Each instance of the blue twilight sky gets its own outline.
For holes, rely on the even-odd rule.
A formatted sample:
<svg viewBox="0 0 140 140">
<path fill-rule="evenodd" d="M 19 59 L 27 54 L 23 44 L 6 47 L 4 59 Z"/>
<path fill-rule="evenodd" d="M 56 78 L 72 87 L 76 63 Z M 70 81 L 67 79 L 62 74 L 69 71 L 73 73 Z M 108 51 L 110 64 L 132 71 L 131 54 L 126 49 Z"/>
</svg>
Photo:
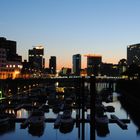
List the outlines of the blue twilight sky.
<svg viewBox="0 0 140 140">
<path fill-rule="evenodd" d="M 43 45 L 45 49 L 46 67 L 48 64 L 48 60 L 51 55 L 56 55 L 59 63 L 59 68 L 63 66 L 71 66 L 72 60 L 72 55 L 77 53 L 86 54 L 92 53 L 99 54 L 103 55 L 103 62 L 112 62 L 117 63 L 120 58 L 126 58 L 126 49 L 127 45 L 136 43 L 140 43 L 140 0 L 0 0 L 0 36 L 6 37 L 8 39 L 17 41 L 17 50 L 19 54 L 23 56 L 23 59 L 27 59 L 29 49 L 36 45 Z M 83 67 L 85 67 L 86 58 L 83 57 Z"/>
</svg>

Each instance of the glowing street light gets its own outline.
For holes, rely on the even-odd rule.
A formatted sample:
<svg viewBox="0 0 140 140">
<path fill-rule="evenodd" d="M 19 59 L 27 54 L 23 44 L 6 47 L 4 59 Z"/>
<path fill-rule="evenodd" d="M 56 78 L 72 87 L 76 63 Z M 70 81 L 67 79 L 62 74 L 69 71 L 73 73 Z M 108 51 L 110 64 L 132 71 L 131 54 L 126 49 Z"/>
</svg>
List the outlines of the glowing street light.
<svg viewBox="0 0 140 140">
<path fill-rule="evenodd" d="M 2 98 L 2 91 L 0 91 L 0 98 Z"/>
</svg>

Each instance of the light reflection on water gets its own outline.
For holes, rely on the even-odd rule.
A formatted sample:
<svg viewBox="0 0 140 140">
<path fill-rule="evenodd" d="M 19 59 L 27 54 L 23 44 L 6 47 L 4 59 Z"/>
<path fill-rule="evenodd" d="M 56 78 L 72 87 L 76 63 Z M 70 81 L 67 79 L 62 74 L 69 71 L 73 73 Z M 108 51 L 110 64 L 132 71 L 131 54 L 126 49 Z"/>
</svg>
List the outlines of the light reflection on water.
<svg viewBox="0 0 140 140">
<path fill-rule="evenodd" d="M 28 140 L 26 139 L 35 140 L 35 139 L 44 140 L 82 140 L 78 138 L 78 129 L 75 124 L 74 127 L 74 128 L 70 133 L 64 134 L 59 131 L 59 129 L 54 129 L 54 124 L 52 123 L 45 123 L 45 126 L 43 135 L 39 137 L 40 136 L 33 136 L 28 132 L 28 128 L 24 129 L 20 129 L 20 123 L 16 123 L 16 125 L 15 130 L 8 131 L 7 133 L 0 134 L 0 140 L 11 140 L 9 139 L 18 140 Z M 103 140 L 101 139 L 108 140 L 117 140 L 121 139 L 130 140 L 139 140 L 140 138 L 140 136 L 137 136 L 137 132 L 138 128 L 137 127 L 133 122 L 132 119 L 130 124 L 128 124 L 128 130 L 123 130 L 116 124 L 110 123 L 109 126 L 110 133 L 105 137 L 100 137 L 96 135 L 96 140 Z M 115 113 L 107 113 L 110 119 L 110 114 L 114 114 L 118 117 L 122 119 L 125 119 L 130 118 L 129 114 L 127 113 L 120 103 L 117 98 L 118 94 L 114 93 L 113 102 L 111 103 L 102 103 L 105 105 L 110 105 L 115 107 Z M 26 118 L 29 116 L 30 112 L 31 111 L 26 111 L 25 109 L 21 109 L 16 112 L 17 118 Z M 87 122 L 85 125 L 85 140 L 90 140 L 90 126 Z M 56 118 L 57 114 L 53 113 L 52 108 L 51 110 L 50 108 L 49 113 L 45 113 L 45 117 L 48 118 Z M 72 116 L 74 119 L 76 115 L 76 111 L 74 110 L 73 110 Z M 14 113 L 14 110 L 9 110 L 8 109 L 9 113 Z M 99 86 L 98 89 L 99 92 L 101 90 Z M 88 112 L 90 112 L 89 109 Z M 86 118 L 86 113 L 85 116 Z"/>
<path fill-rule="evenodd" d="M 45 123 L 45 128 L 44 126 L 43 134 L 40 136 L 34 136 L 29 132 L 29 128 L 23 129 L 20 128 L 20 123 L 16 123 L 15 129 L 14 131 L 10 131 L 2 134 L 1 136 L 0 134 L 0 140 L 11 140 L 9 139 L 20 140 L 35 139 L 44 140 L 48 139 L 49 140 L 80 140 L 82 139 L 78 138 L 78 126 L 77 128 L 75 123 L 73 130 L 70 132 L 65 134 L 60 132 L 59 129 L 54 129 L 54 123 Z M 21 109 L 16 112 L 17 118 L 27 118 L 29 116 L 30 112 L 31 111 L 26 111 L 25 109 Z M 90 138 L 90 126 L 87 122 L 85 125 L 85 140 L 89 140 Z M 57 114 L 53 113 L 52 109 L 50 109 L 48 113 L 45 113 L 45 117 L 48 118 L 56 118 Z M 72 115 L 73 118 L 77 117 L 76 116 L 76 110 L 73 110 Z M 13 112 L 13 110 L 7 110 L 7 112 Z M 86 116 L 88 114 L 85 114 L 85 118 Z M 89 112 L 89 111 L 90 110 L 86 111 Z"/>
<path fill-rule="evenodd" d="M 28 118 L 28 117 L 30 113 L 24 109 L 20 109 L 22 110 L 18 110 L 16 115 L 18 119 L 19 118 Z"/>
<path fill-rule="evenodd" d="M 46 139 L 51 140 L 81 140 L 78 137 L 78 127 L 77 129 L 75 125 L 73 131 L 69 132 L 71 133 L 64 134 L 59 131 L 59 129 L 54 129 L 53 123 L 46 123 L 45 126 L 44 132 L 42 136 L 33 136 L 32 134 L 28 133 L 28 128 L 24 129 L 20 129 L 20 123 L 16 123 L 16 127 L 15 131 L 9 132 L 11 133 L 6 133 L 0 136 L 0 139 L 3 140 L 8 140 L 12 139 L 17 140 L 25 140 L 30 139 L 30 140 L 34 139 L 38 140 L 36 139 L 43 140 L 48 140 Z M 85 140 L 89 140 L 90 139 L 89 136 L 90 138 L 89 124 L 86 124 L 85 127 L 86 128 L 85 131 Z"/>
</svg>

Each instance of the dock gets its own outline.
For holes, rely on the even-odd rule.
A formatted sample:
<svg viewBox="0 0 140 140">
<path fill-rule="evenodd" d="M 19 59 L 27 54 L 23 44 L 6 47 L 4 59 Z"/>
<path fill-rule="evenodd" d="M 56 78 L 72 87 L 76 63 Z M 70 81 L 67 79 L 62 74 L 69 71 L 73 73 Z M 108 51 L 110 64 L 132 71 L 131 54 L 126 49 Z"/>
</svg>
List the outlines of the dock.
<svg viewBox="0 0 140 140">
<path fill-rule="evenodd" d="M 116 121 L 117 124 L 123 129 L 127 129 L 127 124 L 126 124 L 120 119 L 115 115 L 111 115 L 111 118 L 115 121 Z"/>
<path fill-rule="evenodd" d="M 25 106 L 22 104 L 20 105 L 19 105 L 15 108 L 13 109 L 17 111 L 18 110 L 19 110 Z"/>
<path fill-rule="evenodd" d="M 130 123 L 130 119 L 120 119 L 116 116 L 115 115 L 111 115 L 111 118 L 109 119 L 109 123 L 116 123 L 123 129 L 127 129 L 127 127 L 126 123 Z M 90 122 L 90 114 L 87 114 L 87 118 L 86 121 L 89 122 Z"/>
<path fill-rule="evenodd" d="M 27 120 L 29 118 L 11 118 L 10 120 L 13 122 L 17 123 L 21 123 Z M 54 123 L 57 119 L 58 118 L 45 118 L 45 120 L 43 121 L 50 123 Z M 81 119 L 73 119 L 75 123 L 76 122 L 83 122 L 83 120 Z M 84 119 L 84 120 L 85 123 L 89 123 L 91 121 L 88 119 Z"/>
</svg>

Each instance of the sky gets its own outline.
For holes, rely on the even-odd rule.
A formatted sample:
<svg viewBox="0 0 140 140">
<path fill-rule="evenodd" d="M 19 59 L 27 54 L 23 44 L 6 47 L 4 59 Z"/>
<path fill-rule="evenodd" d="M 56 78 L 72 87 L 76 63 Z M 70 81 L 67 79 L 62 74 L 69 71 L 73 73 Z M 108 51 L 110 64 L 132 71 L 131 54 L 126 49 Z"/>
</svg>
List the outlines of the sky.
<svg viewBox="0 0 140 140">
<path fill-rule="evenodd" d="M 138 43 L 140 42 L 140 0 L 0 0 L 0 36 L 5 37 L 9 40 L 13 40 L 17 41 L 17 51 L 19 55 L 22 55 L 23 59 L 28 59 L 28 50 L 34 48 L 32 46 L 43 45 L 45 49 L 46 66 L 48 66 L 50 56 L 57 56 L 57 68 L 59 69 L 62 67 L 72 67 L 72 55 L 79 53 L 82 55 L 82 68 L 86 67 L 86 57 L 84 57 L 84 54 L 98 54 L 102 55 L 103 62 L 114 63 L 118 63 L 119 59 L 126 58 L 126 51 L 127 45 Z"/>
</svg>

